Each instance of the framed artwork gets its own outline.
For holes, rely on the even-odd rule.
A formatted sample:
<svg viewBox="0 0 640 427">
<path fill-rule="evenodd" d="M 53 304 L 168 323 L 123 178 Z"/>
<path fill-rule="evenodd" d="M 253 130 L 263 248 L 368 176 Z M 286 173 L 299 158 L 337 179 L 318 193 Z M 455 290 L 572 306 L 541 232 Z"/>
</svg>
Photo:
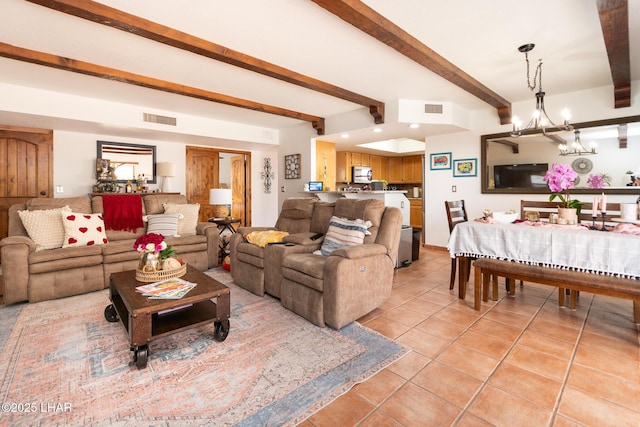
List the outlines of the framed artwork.
<svg viewBox="0 0 640 427">
<path fill-rule="evenodd" d="M 434 153 L 430 154 L 430 170 L 450 170 L 452 167 L 452 162 L 451 158 L 452 156 L 451 152 L 444 152 L 440 153 Z"/>
<path fill-rule="evenodd" d="M 300 164 L 301 162 L 301 154 L 295 154 L 291 155 L 285 155 L 284 159 L 285 161 L 285 179 L 299 179 L 301 176 Z"/>
<path fill-rule="evenodd" d="M 453 160 L 453 177 L 473 177 L 477 176 L 477 158 L 471 158 L 467 159 L 459 159 Z"/>
</svg>

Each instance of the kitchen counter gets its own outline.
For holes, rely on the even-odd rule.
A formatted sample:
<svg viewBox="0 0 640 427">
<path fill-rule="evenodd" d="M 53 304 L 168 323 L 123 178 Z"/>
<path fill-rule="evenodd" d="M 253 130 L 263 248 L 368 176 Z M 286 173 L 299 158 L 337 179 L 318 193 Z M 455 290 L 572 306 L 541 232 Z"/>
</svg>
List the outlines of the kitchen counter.
<svg viewBox="0 0 640 427">
<path fill-rule="evenodd" d="M 304 194 L 312 194 L 322 201 L 330 202 L 334 202 L 341 197 L 357 199 L 379 199 L 384 201 L 385 206 L 390 206 L 397 207 L 402 211 L 403 217 L 403 225 L 410 225 L 410 203 L 406 196 L 407 191 L 403 190 L 366 190 L 357 192 L 343 191 L 305 191 Z"/>
</svg>

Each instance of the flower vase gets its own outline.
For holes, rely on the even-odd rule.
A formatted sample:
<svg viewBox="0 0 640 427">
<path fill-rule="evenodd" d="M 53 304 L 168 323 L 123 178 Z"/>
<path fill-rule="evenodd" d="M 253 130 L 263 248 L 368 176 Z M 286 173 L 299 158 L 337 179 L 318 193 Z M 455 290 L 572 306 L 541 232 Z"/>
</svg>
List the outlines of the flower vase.
<svg viewBox="0 0 640 427">
<path fill-rule="evenodd" d="M 568 224 L 576 224 L 577 222 L 577 209 L 575 208 L 558 208 L 558 218 L 566 220 L 567 225 Z"/>
<path fill-rule="evenodd" d="M 139 265 L 139 269 L 146 272 L 151 272 L 160 270 L 160 254 L 157 252 L 143 252 Z"/>
</svg>

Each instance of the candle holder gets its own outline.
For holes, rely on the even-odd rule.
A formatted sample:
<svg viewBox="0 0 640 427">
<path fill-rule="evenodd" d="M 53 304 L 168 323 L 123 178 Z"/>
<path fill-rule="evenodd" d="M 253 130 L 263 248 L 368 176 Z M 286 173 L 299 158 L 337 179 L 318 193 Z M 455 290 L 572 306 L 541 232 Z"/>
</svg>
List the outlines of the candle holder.
<svg viewBox="0 0 640 427">
<path fill-rule="evenodd" d="M 591 230 L 595 230 L 596 229 L 595 222 L 597 218 L 597 215 L 592 215 L 592 226 L 590 228 Z"/>
<path fill-rule="evenodd" d="M 602 211 L 604 212 L 601 212 L 602 216 L 602 227 L 600 231 L 605 231 L 605 232 L 610 230 L 607 230 L 605 224 L 606 212 Z"/>
</svg>

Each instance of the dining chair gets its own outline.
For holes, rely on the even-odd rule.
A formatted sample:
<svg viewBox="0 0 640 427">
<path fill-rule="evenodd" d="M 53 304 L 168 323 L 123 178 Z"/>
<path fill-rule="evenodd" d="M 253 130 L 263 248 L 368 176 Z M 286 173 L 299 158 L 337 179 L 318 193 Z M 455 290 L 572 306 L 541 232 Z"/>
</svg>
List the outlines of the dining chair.
<svg viewBox="0 0 640 427">
<path fill-rule="evenodd" d="M 450 233 L 452 232 L 455 226 L 459 223 L 468 221 L 468 218 L 465 206 L 465 200 L 457 200 L 455 201 L 445 201 L 445 205 L 449 227 Z M 452 257 L 451 263 L 450 286 L 451 291 L 454 287 L 457 266 L 457 259 Z M 467 267 L 464 278 L 466 282 L 470 275 L 470 263 L 467 263 Z M 463 274 L 463 272 L 459 272 L 458 274 Z"/>
</svg>

